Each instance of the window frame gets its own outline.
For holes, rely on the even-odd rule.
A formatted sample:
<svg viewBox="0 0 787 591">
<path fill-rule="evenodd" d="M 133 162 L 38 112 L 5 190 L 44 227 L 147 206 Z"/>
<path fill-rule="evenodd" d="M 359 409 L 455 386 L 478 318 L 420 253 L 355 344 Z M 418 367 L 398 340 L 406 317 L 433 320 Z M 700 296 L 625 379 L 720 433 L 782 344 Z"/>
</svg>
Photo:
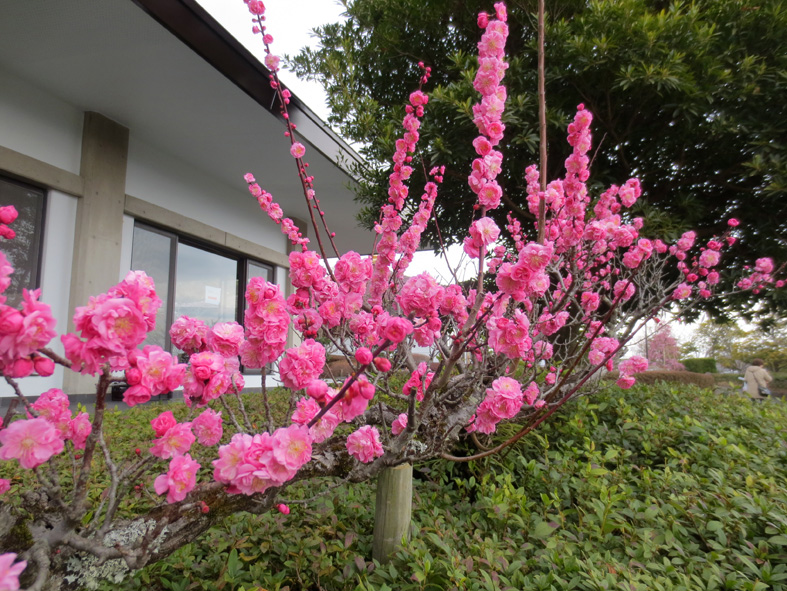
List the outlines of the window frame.
<svg viewBox="0 0 787 591">
<path fill-rule="evenodd" d="M 236 291 L 236 312 L 235 321 L 242 326 L 246 309 L 245 293 L 250 274 L 249 267 L 250 263 L 266 269 L 268 273 L 269 281 L 274 283 L 276 275 L 276 265 L 234 250 L 228 249 L 193 236 L 178 233 L 169 228 L 156 225 L 144 220 L 134 218 L 134 228 L 139 227 L 144 230 L 159 234 L 174 240 L 170 247 L 168 274 L 168 294 L 167 301 L 162 304 L 166 306 L 166 323 L 168 327 L 175 321 L 174 314 L 176 292 L 178 244 L 182 244 L 233 260 L 236 264 L 236 279 L 238 287 Z M 173 352 L 168 328 L 165 332 L 166 351 Z M 260 373 L 260 371 L 243 367 L 243 373 L 250 374 Z M 132 258 L 133 256 L 133 242 L 132 244 Z"/>
</svg>

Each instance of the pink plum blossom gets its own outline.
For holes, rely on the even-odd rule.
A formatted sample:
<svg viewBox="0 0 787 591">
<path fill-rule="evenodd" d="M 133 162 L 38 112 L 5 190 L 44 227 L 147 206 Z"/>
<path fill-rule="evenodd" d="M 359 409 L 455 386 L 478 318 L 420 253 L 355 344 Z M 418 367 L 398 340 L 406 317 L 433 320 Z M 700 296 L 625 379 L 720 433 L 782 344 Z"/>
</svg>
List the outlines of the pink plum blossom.
<svg viewBox="0 0 787 591">
<path fill-rule="evenodd" d="M 240 347 L 244 339 L 244 328 L 236 322 L 225 322 L 221 323 L 216 323 L 207 335 L 207 343 L 210 350 L 225 357 L 234 357 L 238 355 Z"/>
<path fill-rule="evenodd" d="M 180 316 L 172 325 L 169 332 L 173 345 L 187 353 L 192 354 L 201 351 L 206 347 L 208 328 L 201 320 L 191 318 L 187 316 Z"/>
<path fill-rule="evenodd" d="M 406 429 L 408 422 L 408 417 L 407 413 L 401 413 L 393 422 L 391 428 L 393 435 L 398 435 Z"/>
<path fill-rule="evenodd" d="M 291 145 L 290 151 L 291 155 L 295 158 L 302 158 L 305 154 L 305 148 L 300 142 L 296 142 Z"/>
<path fill-rule="evenodd" d="M 281 429 L 277 429 L 274 433 L 275 446 L 273 452 L 274 458 L 289 469 L 295 471 L 297 470 L 311 459 L 312 447 L 312 439 L 308 428 L 304 426 L 295 424 Z"/>
<path fill-rule="evenodd" d="M 160 495 L 167 491 L 167 502 L 171 504 L 177 502 L 184 500 L 188 493 L 193 490 L 196 484 L 196 475 L 201 465 L 193 460 L 189 454 L 175 456 L 170 462 L 168 472 L 157 477 L 154 482 L 154 487 L 156 494 Z"/>
<path fill-rule="evenodd" d="M 299 347 L 288 349 L 279 365 L 280 376 L 285 387 L 297 390 L 303 389 L 320 375 L 325 365 L 325 349 L 319 342 L 307 338 Z"/>
<path fill-rule="evenodd" d="M 373 426 L 367 425 L 360 428 L 348 436 L 346 447 L 351 456 L 363 463 L 368 463 L 383 455 L 384 451 L 379 436 L 379 431 Z"/>
<path fill-rule="evenodd" d="M 407 336 L 413 332 L 413 325 L 409 320 L 399 317 L 391 317 L 388 321 L 384 328 L 383 335 L 385 338 L 396 344 L 404 340 Z"/>
<path fill-rule="evenodd" d="M 211 446 L 215 445 L 220 441 L 223 434 L 223 428 L 221 412 L 217 413 L 211 409 L 206 409 L 192 421 L 192 429 L 199 443 L 205 446 Z"/>
<path fill-rule="evenodd" d="M 189 451 L 196 438 L 191 429 L 191 423 L 178 423 L 171 427 L 160 437 L 154 441 L 154 445 L 150 449 L 151 454 L 162 459 L 168 459 L 182 455 Z"/>
<path fill-rule="evenodd" d="M 66 439 L 71 440 L 76 450 L 81 450 L 85 448 L 86 442 L 88 437 L 92 431 L 92 425 L 87 411 L 79 414 L 77 416 L 69 421 Z"/>
<path fill-rule="evenodd" d="M 177 421 L 174 417 L 172 411 L 165 411 L 150 421 L 150 423 L 154 430 L 156 437 L 162 437 L 169 429 L 177 424 Z"/>
<path fill-rule="evenodd" d="M 58 429 L 44 418 L 36 418 L 25 420 L 17 420 L 0 431 L 0 459 L 6 460 L 17 459 L 23 468 L 31 469 L 37 467 L 62 451 L 64 446 L 62 434 Z"/>
</svg>

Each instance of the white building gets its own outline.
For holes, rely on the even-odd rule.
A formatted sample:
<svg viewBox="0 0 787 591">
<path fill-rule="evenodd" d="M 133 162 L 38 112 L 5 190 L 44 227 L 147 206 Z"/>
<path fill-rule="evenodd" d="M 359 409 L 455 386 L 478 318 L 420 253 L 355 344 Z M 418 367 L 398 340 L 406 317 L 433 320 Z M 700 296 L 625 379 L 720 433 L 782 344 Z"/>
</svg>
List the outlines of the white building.
<svg viewBox="0 0 787 591">
<path fill-rule="evenodd" d="M 2 245 L 20 277 L 7 292 L 11 303 L 24 286 L 41 287 L 43 300 L 52 306 L 60 335 L 68 331 L 73 309 L 120 280 L 130 268 L 146 270 L 156 281 L 158 293 L 164 302 L 152 341 L 167 346 L 166 327 L 181 313 L 211 321 L 242 319 L 243 288 L 249 277 L 262 275 L 284 286 L 287 282 L 288 242 L 248 193 L 242 175 L 251 171 L 303 230 L 308 213 L 267 70 L 193 0 L 0 0 L 0 205 L 15 204 L 22 215 L 13 225 L 19 237 Z M 351 178 L 343 167 L 359 157 L 294 96 L 289 110 L 307 148 L 307 160 L 340 250 L 370 251 L 371 235 L 356 228 Z M 50 387 L 62 387 L 69 395 L 93 392 L 95 382 L 59 368 L 54 377 L 25 379 L 26 394 L 36 396 Z M 0 396 L 11 396 L 11 389 L 3 382 Z M 59 339 L 51 345 L 62 352 Z"/>
</svg>

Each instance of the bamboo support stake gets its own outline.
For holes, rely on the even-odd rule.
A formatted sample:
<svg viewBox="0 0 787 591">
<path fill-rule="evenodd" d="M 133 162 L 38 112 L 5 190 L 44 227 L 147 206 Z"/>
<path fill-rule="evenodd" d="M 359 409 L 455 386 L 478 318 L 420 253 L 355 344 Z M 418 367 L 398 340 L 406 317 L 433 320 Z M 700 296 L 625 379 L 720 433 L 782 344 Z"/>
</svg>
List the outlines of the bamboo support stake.
<svg viewBox="0 0 787 591">
<path fill-rule="evenodd" d="M 373 546 L 373 558 L 381 563 L 386 563 L 397 546 L 401 545 L 403 539 L 409 538 L 412 509 L 412 464 L 403 464 L 392 468 L 386 468 L 379 474 L 377 484 Z"/>
</svg>

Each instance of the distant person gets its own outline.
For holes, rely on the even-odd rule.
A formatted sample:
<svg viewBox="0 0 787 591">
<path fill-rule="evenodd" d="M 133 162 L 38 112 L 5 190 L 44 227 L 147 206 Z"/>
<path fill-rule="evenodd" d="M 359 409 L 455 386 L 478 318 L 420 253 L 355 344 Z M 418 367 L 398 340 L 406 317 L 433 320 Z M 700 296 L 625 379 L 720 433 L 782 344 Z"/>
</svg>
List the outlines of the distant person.
<svg viewBox="0 0 787 591">
<path fill-rule="evenodd" d="M 764 360 L 756 358 L 752 360 L 751 365 L 745 370 L 744 378 L 747 392 L 752 399 L 758 400 L 762 400 L 766 398 L 760 391 L 765 388 L 767 394 L 771 394 L 768 390 L 768 385 L 773 379 L 769 374 L 764 367 Z"/>
</svg>

